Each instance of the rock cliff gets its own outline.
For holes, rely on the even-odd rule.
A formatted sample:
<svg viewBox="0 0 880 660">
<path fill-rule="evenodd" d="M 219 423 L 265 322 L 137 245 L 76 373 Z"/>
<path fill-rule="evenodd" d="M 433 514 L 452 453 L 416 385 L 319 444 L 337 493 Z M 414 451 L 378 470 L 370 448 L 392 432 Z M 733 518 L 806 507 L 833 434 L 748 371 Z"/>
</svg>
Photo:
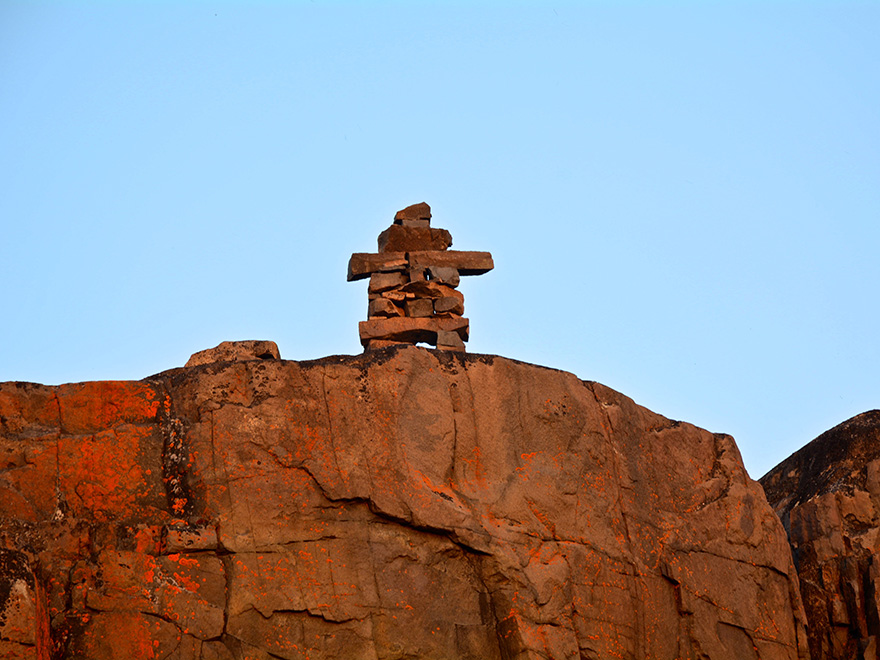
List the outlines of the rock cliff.
<svg viewBox="0 0 880 660">
<path fill-rule="evenodd" d="M 872 660 L 878 657 L 877 643 L 880 632 L 880 441 L 880 411 L 874 410 L 854 417 L 824 433 L 777 466 L 761 479 L 769 501 L 780 516 L 788 533 L 799 574 L 804 605 L 809 624 L 809 641 L 812 657 L 830 660 L 860 658 Z"/>
<path fill-rule="evenodd" d="M 748 478 L 732 438 L 660 417 L 607 387 L 561 372 L 497 357 L 403 347 L 306 362 L 259 359 L 199 364 L 136 382 L 93 382 L 50 387 L 24 383 L 0 384 L 0 657 L 17 658 L 234 660 L 253 659 L 586 659 L 631 658 L 791 659 L 807 657 L 802 608 L 784 530 L 757 483 Z"/>
</svg>

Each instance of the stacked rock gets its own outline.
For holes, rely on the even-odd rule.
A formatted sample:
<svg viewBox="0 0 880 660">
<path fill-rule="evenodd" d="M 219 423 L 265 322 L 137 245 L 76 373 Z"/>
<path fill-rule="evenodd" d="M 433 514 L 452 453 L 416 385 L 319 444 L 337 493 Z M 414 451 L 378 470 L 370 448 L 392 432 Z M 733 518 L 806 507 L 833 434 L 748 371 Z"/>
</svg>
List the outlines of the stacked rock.
<svg viewBox="0 0 880 660">
<path fill-rule="evenodd" d="M 463 295 L 457 290 L 460 276 L 484 274 L 495 266 L 489 252 L 449 251 L 453 239 L 448 231 L 430 227 L 431 212 L 428 204 L 421 203 L 407 207 L 396 214 L 392 225 L 378 236 L 378 253 L 354 253 L 349 262 L 347 280 L 351 281 L 370 278 L 368 320 L 359 324 L 360 340 L 366 350 L 401 344 L 427 343 L 441 349 L 463 351 L 469 334 L 469 320 L 462 316 L 464 312 Z"/>
</svg>

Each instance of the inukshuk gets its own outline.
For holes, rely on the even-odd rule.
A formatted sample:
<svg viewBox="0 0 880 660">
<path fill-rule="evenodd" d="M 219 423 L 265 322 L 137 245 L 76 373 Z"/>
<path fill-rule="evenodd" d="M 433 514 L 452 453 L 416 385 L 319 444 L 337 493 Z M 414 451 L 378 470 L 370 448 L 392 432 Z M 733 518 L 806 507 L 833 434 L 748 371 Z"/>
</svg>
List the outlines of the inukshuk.
<svg viewBox="0 0 880 660">
<path fill-rule="evenodd" d="M 368 319 L 359 324 L 360 340 L 366 350 L 398 344 L 426 343 L 441 349 L 462 351 L 469 335 L 469 320 L 462 316 L 464 312 L 463 295 L 457 290 L 460 276 L 484 274 L 495 266 L 489 252 L 457 251 L 449 250 L 453 240 L 448 230 L 430 227 L 431 212 L 428 204 L 421 203 L 407 207 L 396 214 L 392 225 L 378 236 L 378 253 L 354 253 L 349 262 L 347 280 L 352 281 L 370 277 Z"/>
</svg>

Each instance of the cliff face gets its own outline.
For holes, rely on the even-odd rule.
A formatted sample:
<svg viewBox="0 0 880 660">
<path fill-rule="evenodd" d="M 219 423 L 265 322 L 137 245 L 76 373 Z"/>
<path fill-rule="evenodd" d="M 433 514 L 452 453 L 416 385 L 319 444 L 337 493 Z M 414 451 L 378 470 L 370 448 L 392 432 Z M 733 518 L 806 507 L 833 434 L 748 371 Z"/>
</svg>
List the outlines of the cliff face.
<svg viewBox="0 0 880 660">
<path fill-rule="evenodd" d="M 0 513 L 0 656 L 25 658 L 324 659 L 580 659 L 631 658 L 794 659 L 807 654 L 799 596 L 784 531 L 757 484 L 748 478 L 732 438 L 662 418 L 600 384 L 581 381 L 569 374 L 496 357 L 437 352 L 411 347 L 302 363 L 274 360 L 215 363 L 170 371 L 141 382 L 102 382 L 50 387 L 18 383 L 0 384 Z"/>
<path fill-rule="evenodd" d="M 880 441 L 880 411 L 874 410 L 857 416 L 824 433 L 780 464 L 761 479 L 768 498 L 787 528 L 800 578 L 804 605 L 809 623 L 809 645 L 814 658 L 841 659 L 861 658 L 872 660 L 878 657 L 877 643 L 880 632 Z"/>
</svg>

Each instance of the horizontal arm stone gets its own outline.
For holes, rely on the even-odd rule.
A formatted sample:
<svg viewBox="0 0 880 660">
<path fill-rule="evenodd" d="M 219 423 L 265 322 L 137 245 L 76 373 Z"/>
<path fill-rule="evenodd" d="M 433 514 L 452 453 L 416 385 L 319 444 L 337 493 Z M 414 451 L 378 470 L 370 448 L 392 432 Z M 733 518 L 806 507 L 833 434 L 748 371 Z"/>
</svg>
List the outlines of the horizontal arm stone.
<svg viewBox="0 0 880 660">
<path fill-rule="evenodd" d="M 388 252 L 379 254 L 373 253 L 352 253 L 348 266 L 347 282 L 367 278 L 373 273 L 405 270 L 407 265 L 406 254 L 402 252 Z"/>
<path fill-rule="evenodd" d="M 411 268 L 432 267 L 446 267 L 458 269 L 460 275 L 479 275 L 495 268 L 491 253 L 487 252 L 446 250 L 444 251 L 412 251 L 407 253 Z"/>
</svg>

